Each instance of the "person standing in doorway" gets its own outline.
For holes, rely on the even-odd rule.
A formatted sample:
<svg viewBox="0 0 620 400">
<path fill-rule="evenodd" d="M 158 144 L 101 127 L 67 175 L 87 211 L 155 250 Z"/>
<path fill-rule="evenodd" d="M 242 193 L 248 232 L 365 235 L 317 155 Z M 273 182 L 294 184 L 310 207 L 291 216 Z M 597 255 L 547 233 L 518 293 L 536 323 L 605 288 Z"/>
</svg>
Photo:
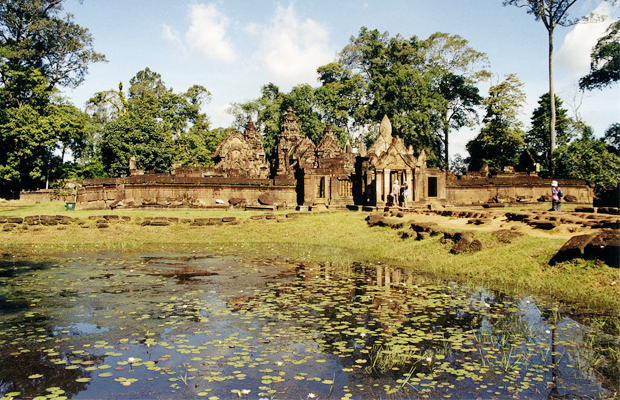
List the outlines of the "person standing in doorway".
<svg viewBox="0 0 620 400">
<path fill-rule="evenodd" d="M 407 208 L 408 187 L 408 184 L 404 182 L 402 190 L 403 196 L 403 204 L 404 208 Z"/>
<path fill-rule="evenodd" d="M 392 189 L 393 205 L 397 206 L 398 208 L 399 204 L 400 188 L 400 187 L 398 183 L 398 180 L 395 180 L 393 184 Z"/>
<path fill-rule="evenodd" d="M 561 211 L 561 205 L 562 201 L 563 193 L 561 189 L 558 185 L 558 182 L 554 180 L 551 184 L 552 188 L 552 211 Z"/>
</svg>

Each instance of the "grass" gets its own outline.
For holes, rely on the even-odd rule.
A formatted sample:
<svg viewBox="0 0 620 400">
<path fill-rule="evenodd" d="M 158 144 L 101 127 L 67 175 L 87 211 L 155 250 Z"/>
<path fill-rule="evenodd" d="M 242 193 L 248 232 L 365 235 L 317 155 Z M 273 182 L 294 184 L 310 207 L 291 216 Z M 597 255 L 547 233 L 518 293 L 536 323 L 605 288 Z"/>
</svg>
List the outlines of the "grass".
<svg viewBox="0 0 620 400">
<path fill-rule="evenodd" d="M 97 250 L 136 251 L 152 250 L 171 251 L 178 249 L 208 251 L 231 249 L 269 256 L 282 256 L 301 261 L 349 263 L 353 262 L 389 264 L 440 278 L 517 294 L 538 295 L 597 313 L 611 314 L 620 312 L 620 284 L 611 284 L 620 281 L 620 271 L 596 262 L 566 262 L 549 267 L 548 261 L 566 240 L 525 236 L 511 244 L 500 243 L 488 232 L 476 232 L 477 237 L 483 242 L 484 248 L 481 252 L 456 255 L 449 254 L 450 244 L 441 243 L 439 236 L 425 240 L 401 239 L 399 231 L 382 227 L 368 227 L 364 219 L 368 213 L 357 212 L 315 213 L 294 218 L 284 218 L 292 212 L 276 212 L 282 222 L 274 220 L 251 220 L 249 216 L 266 213 L 259 211 L 210 211 L 195 209 L 129 209 L 109 211 L 64 211 L 64 204 L 59 202 L 25 205 L 18 202 L 9 202 L 0 207 L 0 216 L 66 215 L 80 219 L 88 229 L 74 223 L 67 225 L 20 228 L 7 232 L 0 230 L 0 251 L 11 254 L 46 253 L 54 251 L 93 251 Z M 190 219 L 210 217 L 236 216 L 238 223 L 219 226 L 192 226 L 182 223 L 174 223 L 168 226 L 139 226 L 144 217 L 156 216 L 176 217 Z M 96 222 L 89 216 L 115 215 L 132 217 L 130 222 L 112 223 L 105 229 L 96 229 Z"/>
</svg>

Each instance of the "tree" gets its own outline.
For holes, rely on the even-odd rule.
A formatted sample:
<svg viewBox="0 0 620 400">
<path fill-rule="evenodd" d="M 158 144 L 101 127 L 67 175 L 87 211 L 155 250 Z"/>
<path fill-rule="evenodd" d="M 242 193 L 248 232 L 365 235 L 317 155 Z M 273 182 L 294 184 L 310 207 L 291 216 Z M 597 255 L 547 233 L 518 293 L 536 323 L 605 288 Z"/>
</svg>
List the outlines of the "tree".
<svg viewBox="0 0 620 400">
<path fill-rule="evenodd" d="M 169 170 L 173 161 L 184 166 L 208 166 L 212 164 L 211 155 L 220 142 L 213 139 L 220 136 L 215 132 L 210 131 L 210 120 L 201 110 L 202 105 L 211 100 L 211 95 L 207 89 L 199 85 L 194 85 L 183 93 L 176 93 L 167 88 L 160 74 L 146 68 L 137 73 L 131 80 L 127 96 L 123 93 L 123 87 L 120 83 L 118 91 L 112 90 L 97 93 L 88 101 L 88 109 L 102 137 L 102 160 L 106 173 L 112 176 L 127 173 L 129 157 L 136 156 L 137 168 L 161 172 Z M 155 143 L 173 148 L 159 151 L 154 150 Z M 110 138 L 116 141 L 112 145 L 105 142 Z M 135 132 L 143 131 L 142 136 Z M 117 163 L 112 157 L 118 157 Z M 128 135 L 125 139 L 122 132 Z M 131 122 L 137 125 L 131 127 Z M 139 143 L 140 137 L 143 142 Z"/>
<path fill-rule="evenodd" d="M 449 171 L 449 137 L 450 131 L 459 129 L 465 127 L 472 127 L 477 121 L 478 114 L 476 109 L 482 102 L 482 98 L 477 87 L 470 83 L 461 75 L 454 75 L 450 73 L 446 73 L 441 79 L 439 86 L 439 91 L 445 103 L 442 118 L 443 141 L 445 169 Z"/>
<path fill-rule="evenodd" d="M 242 131 L 250 118 L 254 121 L 258 132 L 261 134 L 266 155 L 268 158 L 272 156 L 276 141 L 277 136 L 280 132 L 280 125 L 282 114 L 282 104 L 284 100 L 285 94 L 279 91 L 279 87 L 272 83 L 270 83 L 261 87 L 261 97 L 244 103 L 233 103 L 227 111 L 235 117 L 233 125 L 237 130 Z"/>
<path fill-rule="evenodd" d="M 419 149 L 425 149 L 431 164 L 438 163 L 443 153 L 441 141 L 437 134 L 441 130 L 442 100 L 440 93 L 435 88 L 434 81 L 440 75 L 433 71 L 429 71 L 425 65 L 426 57 L 422 43 L 416 36 L 406 39 L 398 36 L 390 38 L 388 32 L 382 33 L 362 27 L 357 37 L 352 37 L 349 43 L 340 54 L 339 64 L 364 78 L 367 89 L 366 94 L 361 98 L 362 103 L 357 115 L 360 124 L 366 126 L 379 123 L 385 114 L 390 118 L 396 134 L 404 138 L 405 142 Z"/>
<path fill-rule="evenodd" d="M 582 90 L 602 89 L 620 80 L 620 19 L 610 25 L 605 36 L 601 37 L 593 49 L 591 55 L 591 65 L 589 74 L 580 79 L 579 85 Z"/>
<path fill-rule="evenodd" d="M 76 87 L 83 81 L 90 64 L 105 60 L 104 56 L 92 50 L 92 39 L 88 31 L 73 22 L 71 15 L 61 16 L 63 0 L 0 0 L 0 196 L 16 197 L 21 189 L 37 189 L 61 170 L 57 167 L 63 160 L 53 155 L 54 148 L 69 149 L 79 153 L 85 128 L 84 117 L 76 108 L 66 103 L 55 100 L 54 93 L 58 87 Z"/>
<path fill-rule="evenodd" d="M 604 138 L 605 143 L 609 146 L 609 151 L 614 153 L 620 156 L 620 123 L 614 123 L 605 131 Z"/>
<path fill-rule="evenodd" d="M 131 157 L 135 157 L 138 168 L 153 171 L 157 173 L 169 172 L 173 158 L 173 144 L 171 136 L 159 125 L 155 119 L 145 114 L 135 113 L 125 113 L 116 120 L 106 124 L 103 133 L 101 148 L 102 161 L 107 173 L 111 176 L 127 175 L 129 171 L 129 162 Z"/>
<path fill-rule="evenodd" d="M 74 23 L 71 15 L 60 16 L 63 0 L 0 0 L 0 66 L 0 76 L 4 86 L 14 77 L 13 72 L 37 69 L 46 79 L 49 92 L 58 85 L 68 87 L 77 87 L 82 83 L 91 63 L 106 60 L 103 55 L 95 52 L 92 47 L 92 38 L 88 30 Z"/>
<path fill-rule="evenodd" d="M 355 74 L 349 69 L 338 63 L 334 62 L 318 68 L 319 79 L 321 86 L 315 90 L 315 94 L 320 112 L 323 116 L 323 119 L 331 124 L 337 134 L 341 130 L 346 132 L 346 136 L 352 137 L 355 130 L 362 127 L 361 120 L 361 108 L 367 87 L 366 83 L 360 74 Z M 344 136 L 343 132 L 339 136 Z"/>
<path fill-rule="evenodd" d="M 485 125 L 477 136 L 465 145 L 470 155 L 468 159 L 470 170 L 479 170 L 485 163 L 494 168 L 516 165 L 520 151 L 525 143 L 522 123 L 518 120 L 518 116 L 525 100 L 525 95 L 522 90 L 523 85 L 514 74 L 509 74 L 503 82 L 489 88 L 489 97 L 482 101 L 486 107 L 486 114 L 483 121 Z"/>
<path fill-rule="evenodd" d="M 526 8 L 528 14 L 534 15 L 535 19 L 543 22 L 548 34 L 548 65 L 550 106 L 551 104 L 549 124 L 550 142 L 551 154 L 556 150 L 556 118 L 554 80 L 554 68 L 553 64 L 554 50 L 554 31 L 557 26 L 572 26 L 585 18 L 570 18 L 568 13 L 569 9 L 579 0 L 504 0 L 504 5 L 513 5 L 519 7 Z M 551 160 L 552 168 L 553 170 L 553 160 Z"/>
<path fill-rule="evenodd" d="M 551 151 L 549 127 L 550 113 L 550 95 L 547 93 L 542 95 L 538 102 L 538 106 L 534 111 L 531 120 L 531 128 L 527 133 L 525 137 L 526 144 L 535 151 L 539 161 L 543 167 L 543 171 L 551 171 Z M 563 108 L 562 100 L 558 97 L 555 98 L 556 108 L 556 141 L 559 146 L 567 145 L 573 137 L 571 126 L 572 121 L 567 115 L 567 110 Z"/>
<path fill-rule="evenodd" d="M 423 47 L 426 58 L 425 62 L 428 69 L 440 71 L 437 87 L 444 101 L 444 108 L 442 114 L 442 123 L 445 169 L 449 171 L 449 137 L 450 131 L 473 126 L 477 121 L 477 108 L 481 103 L 482 99 L 475 84 L 491 76 L 487 69 L 489 65 L 486 54 L 477 51 L 470 47 L 467 40 L 458 35 L 451 35 L 446 33 L 436 32 L 423 42 Z"/>
<path fill-rule="evenodd" d="M 597 195 L 608 189 L 616 187 L 620 181 L 620 156 L 609 151 L 604 140 L 594 139 L 591 130 L 586 129 L 580 139 L 574 141 L 568 145 L 558 148 L 556 155 L 557 162 L 556 177 L 563 178 L 580 179 L 595 182 L 595 194 Z"/>
</svg>

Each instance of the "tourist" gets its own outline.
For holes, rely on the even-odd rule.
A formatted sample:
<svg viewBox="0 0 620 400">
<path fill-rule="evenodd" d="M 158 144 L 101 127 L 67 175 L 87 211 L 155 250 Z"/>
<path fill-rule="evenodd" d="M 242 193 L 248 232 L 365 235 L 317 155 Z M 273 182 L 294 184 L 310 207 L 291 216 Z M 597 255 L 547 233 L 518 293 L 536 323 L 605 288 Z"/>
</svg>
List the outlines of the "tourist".
<svg viewBox="0 0 620 400">
<path fill-rule="evenodd" d="M 402 190 L 403 196 L 403 204 L 406 209 L 407 207 L 408 187 L 407 183 L 404 183 Z"/>
<path fill-rule="evenodd" d="M 561 205 L 563 194 L 562 189 L 558 186 L 558 182 L 554 180 L 551 184 L 552 188 L 552 211 L 561 211 Z"/>
<path fill-rule="evenodd" d="M 392 188 L 393 205 L 397 206 L 398 208 L 399 204 L 400 188 L 400 187 L 398 183 L 398 180 L 395 180 L 393 185 Z"/>
</svg>

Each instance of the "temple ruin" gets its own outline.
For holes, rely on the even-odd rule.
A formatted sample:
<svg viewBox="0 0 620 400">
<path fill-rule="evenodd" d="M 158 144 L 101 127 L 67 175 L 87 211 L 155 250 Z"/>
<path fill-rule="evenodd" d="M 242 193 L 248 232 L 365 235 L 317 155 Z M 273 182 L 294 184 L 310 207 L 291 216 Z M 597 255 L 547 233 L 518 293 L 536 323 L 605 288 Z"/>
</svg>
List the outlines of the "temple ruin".
<svg viewBox="0 0 620 400">
<path fill-rule="evenodd" d="M 443 170 L 428 167 L 425 152 L 406 146 L 403 139 L 392 135 L 392 126 L 387 116 L 382 119 L 378 139 L 367 150 L 361 142 L 355 149 L 349 142 L 342 148 L 329 124 L 325 127 L 321 141 L 317 144 L 300 132 L 300 123 L 290 107 L 283 119 L 272 159 L 267 159 L 260 136 L 253 122 L 249 121 L 243 133 L 235 131 L 221 142 L 214 155 L 215 167 L 205 168 L 176 166 L 170 174 L 149 174 L 136 169 L 135 162 L 130 166 L 130 175 L 125 177 L 84 180 L 77 191 L 77 206 L 82 209 L 99 209 L 119 207 L 164 206 L 286 208 L 295 208 L 301 210 L 382 208 L 394 205 L 391 190 L 394 180 L 408 185 L 407 204 L 411 207 L 432 204 L 483 204 L 491 202 L 519 202 L 536 201 L 549 194 L 549 180 L 540 178 L 531 164 L 526 171 L 518 172 L 509 169 L 501 172 L 487 170 L 463 176 L 448 174 Z M 576 203 L 591 204 L 593 200 L 593 187 L 586 182 L 575 180 L 559 180 L 566 193 L 572 195 Z"/>
</svg>

